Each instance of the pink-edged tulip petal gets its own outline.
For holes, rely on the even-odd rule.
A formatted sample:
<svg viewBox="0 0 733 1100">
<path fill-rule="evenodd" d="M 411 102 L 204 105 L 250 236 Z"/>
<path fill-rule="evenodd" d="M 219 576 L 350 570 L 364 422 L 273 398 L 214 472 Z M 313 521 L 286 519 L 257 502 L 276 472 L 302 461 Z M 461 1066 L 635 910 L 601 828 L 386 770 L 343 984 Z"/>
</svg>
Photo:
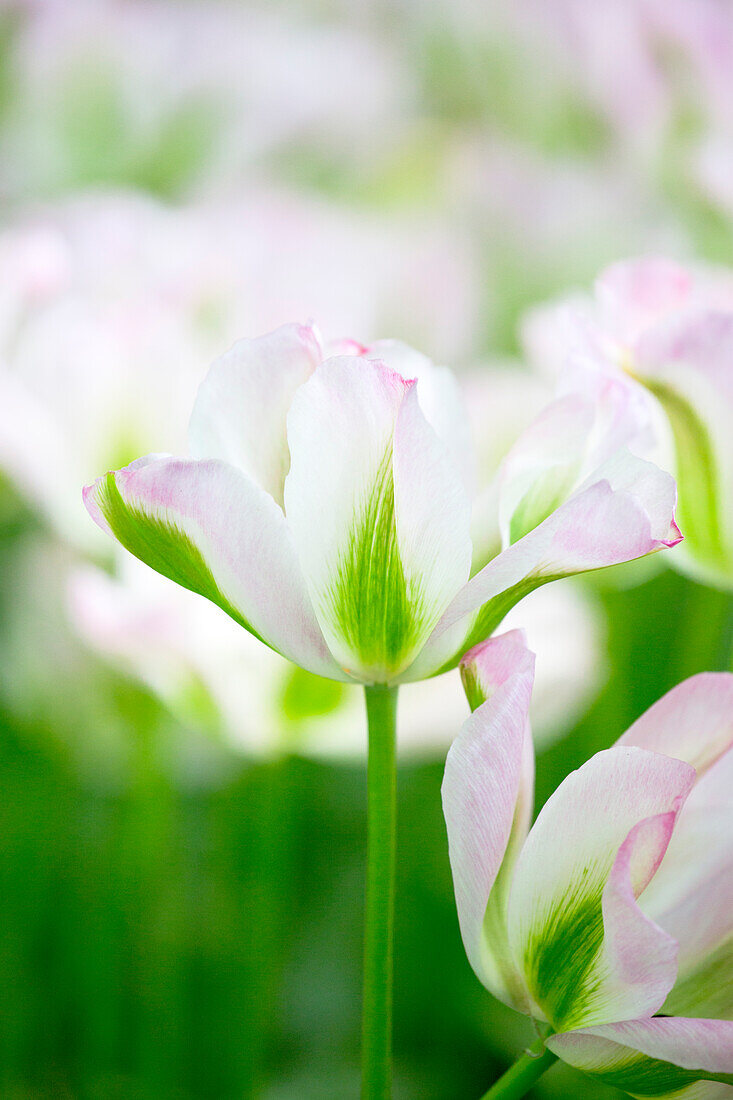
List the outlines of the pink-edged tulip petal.
<svg viewBox="0 0 733 1100">
<path fill-rule="evenodd" d="M 567 1063 L 606 1083 L 638 1097 L 716 1096 L 717 1092 L 697 1091 L 681 1092 L 699 1081 L 718 1082 L 733 1086 L 733 1023 L 728 1021 L 674 1017 L 639 1019 L 550 1036 L 546 1045 Z"/>
<path fill-rule="evenodd" d="M 675 980 L 677 969 L 678 949 L 676 940 L 645 915 L 636 901 L 651 881 L 665 854 L 675 825 L 676 813 L 668 812 L 639 822 L 631 831 L 619 850 L 603 893 L 602 906 L 604 941 L 596 969 L 605 976 L 602 992 L 605 1016 L 612 1019 L 654 1012 L 662 1005 Z"/>
<path fill-rule="evenodd" d="M 618 741 L 618 745 L 632 745 L 687 761 L 701 774 L 733 745 L 733 673 L 700 673 L 677 685 L 649 708 L 626 732 Z"/>
<path fill-rule="evenodd" d="M 686 763 L 636 748 L 618 747 L 599 753 L 564 781 L 542 809 L 517 861 L 509 901 L 508 921 L 510 946 L 538 1009 L 557 1028 L 574 1028 L 608 1020 L 609 1009 L 623 1018 L 650 1011 L 649 996 L 635 978 L 624 981 L 624 967 L 613 966 L 614 945 L 624 938 L 617 928 L 604 925 L 620 912 L 618 880 L 609 889 L 612 893 L 604 913 L 604 895 L 622 846 L 639 821 L 678 812 L 695 779 L 694 770 Z M 648 881 L 658 856 L 661 834 L 646 831 L 632 842 L 628 873 L 619 865 L 616 875 L 630 874 L 633 894 Z M 660 973 L 653 977 L 655 995 L 666 981 L 667 991 L 674 983 L 675 966 L 670 968 L 660 948 Z"/>
<path fill-rule="evenodd" d="M 217 604 L 241 625 L 288 658 L 314 672 L 336 679 L 346 679 L 331 657 L 316 622 L 283 513 L 272 497 L 236 468 L 218 460 L 180 460 L 164 456 L 148 456 L 123 469 L 106 475 L 84 490 L 85 503 L 93 519 L 135 556 L 157 571 Z"/>
<path fill-rule="evenodd" d="M 676 455 L 676 473 L 680 494 L 680 521 L 689 541 L 685 555 L 689 567 L 718 582 L 733 583 L 733 471 L 733 439 L 729 428 L 733 411 L 733 379 L 730 368 L 733 355 L 733 312 L 702 312 L 676 318 L 674 322 L 645 334 L 635 350 L 633 371 L 646 388 L 658 399 L 671 424 Z"/>
<path fill-rule="evenodd" d="M 467 579 L 470 567 L 470 506 L 455 465 L 420 411 L 415 385 L 376 361 L 354 357 L 328 359 L 295 394 L 287 423 L 292 465 L 285 484 L 286 512 L 318 619 L 331 651 L 343 667 L 363 680 L 393 680 L 415 658 L 447 605 Z"/>
<path fill-rule="evenodd" d="M 540 354 L 546 354 L 555 365 L 559 354 L 571 367 L 574 387 L 581 375 L 613 374 L 643 400 L 648 418 L 647 445 L 632 449 L 675 473 L 679 490 L 679 520 L 687 542 L 670 564 L 707 582 L 727 587 L 733 586 L 733 448 L 730 425 L 733 408 L 733 376 L 729 368 L 733 351 L 733 296 L 730 278 L 722 271 L 687 270 L 670 261 L 651 257 L 617 263 L 605 271 L 597 281 L 595 298 L 586 297 L 580 307 L 554 306 L 533 320 L 528 332 Z"/>
<path fill-rule="evenodd" d="M 398 340 L 379 340 L 364 350 L 366 357 L 383 362 L 388 368 L 395 371 L 406 381 L 416 380 L 418 401 L 424 416 L 448 450 L 460 471 L 467 489 L 472 495 L 476 478 L 468 415 L 456 376 L 450 369 L 435 365 L 429 358 Z"/>
<path fill-rule="evenodd" d="M 729 750 L 698 781 L 679 816 L 671 842 L 660 869 L 640 901 L 642 909 L 679 942 L 679 963 L 676 983 L 663 1007 L 665 1014 L 710 1016 L 725 1018 L 733 1017 L 733 851 L 730 838 L 733 834 L 733 750 Z"/>
<path fill-rule="evenodd" d="M 676 497 L 675 480 L 655 466 L 627 452 L 618 453 L 541 524 L 495 558 L 471 579 L 449 606 L 414 665 L 408 669 L 404 679 L 418 679 L 439 669 L 454 667 L 463 652 L 494 631 L 508 611 L 527 594 L 549 580 L 625 562 L 674 545 L 682 539 L 673 517 Z"/>
<path fill-rule="evenodd" d="M 189 447 L 192 457 L 201 459 L 214 458 L 221 459 L 243 470 L 278 502 L 282 503 L 283 486 L 290 462 L 286 434 L 286 418 L 295 390 L 308 379 L 323 357 L 318 336 L 313 326 L 287 324 L 260 338 L 239 340 L 229 351 L 214 362 L 199 389 L 189 425 Z"/>
<path fill-rule="evenodd" d="M 491 640 L 467 655 L 464 676 L 470 684 L 469 697 L 478 706 L 464 725 L 447 756 L 442 795 L 459 921 L 466 952 L 472 967 L 484 985 L 508 1003 L 526 1012 L 528 1005 L 520 974 L 510 958 L 506 934 L 506 897 L 517 852 L 526 834 L 531 814 L 533 757 L 528 715 L 534 672 L 534 656 L 527 649 L 521 632 L 515 631 Z"/>
</svg>

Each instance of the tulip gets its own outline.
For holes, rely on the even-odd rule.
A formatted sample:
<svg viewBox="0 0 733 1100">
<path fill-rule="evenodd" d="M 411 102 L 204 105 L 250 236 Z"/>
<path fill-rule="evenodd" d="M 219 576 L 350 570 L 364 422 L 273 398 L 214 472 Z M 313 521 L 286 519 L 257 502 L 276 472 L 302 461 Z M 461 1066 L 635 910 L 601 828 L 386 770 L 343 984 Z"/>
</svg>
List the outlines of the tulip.
<svg viewBox="0 0 733 1100">
<path fill-rule="evenodd" d="M 680 541 L 673 515 L 675 493 L 672 478 L 623 449 L 628 429 L 619 415 L 608 416 L 608 395 L 562 399 L 549 408 L 511 452 L 499 506 L 505 549 L 472 576 L 470 473 L 464 417 L 453 377 L 407 347 L 386 341 L 366 349 L 352 343 L 337 350 L 352 352 L 326 358 L 314 327 L 289 325 L 257 340 L 243 340 L 214 364 L 199 392 L 190 423 L 190 459 L 151 454 L 99 479 L 83 491 L 86 506 L 98 525 L 151 567 L 216 603 L 239 624 L 304 669 L 338 680 L 390 684 L 424 678 L 455 664 L 468 646 L 483 638 L 521 597 L 548 580 L 632 559 Z"/>
<path fill-rule="evenodd" d="M 363 756 L 366 746 L 360 697 L 355 687 L 324 681 L 286 663 L 213 606 L 149 570 L 125 551 L 116 556 L 114 577 L 93 565 L 74 568 L 69 588 L 68 608 L 72 623 L 85 642 L 118 667 L 144 681 L 185 724 L 200 725 L 207 717 L 238 749 L 257 759 L 285 749 L 337 759 Z M 506 619 L 507 626 L 522 624 L 538 657 L 533 710 L 534 734 L 543 745 L 570 727 L 596 692 L 604 670 L 600 618 L 594 603 L 583 587 L 571 581 L 535 590 Z M 550 388 L 526 371 L 508 365 L 477 370 L 462 379 L 475 455 L 477 494 L 487 507 L 473 509 L 473 570 L 477 570 L 501 549 L 492 484 L 503 457 L 547 402 Z M 444 757 L 454 731 L 464 719 L 465 701 L 458 680 L 446 675 L 405 687 L 400 692 L 399 754 L 417 758 Z M 205 691 L 207 710 L 192 710 L 192 700 L 200 699 Z"/>
<path fill-rule="evenodd" d="M 531 826 L 534 759 L 528 714 L 535 662 L 519 630 L 484 642 L 464 657 L 461 671 L 473 711 L 447 755 L 443 801 L 461 933 L 469 961 L 483 985 L 503 1001 L 538 1021 L 548 1052 L 514 1070 L 514 1078 L 525 1072 L 528 1089 L 534 1063 L 541 1072 L 556 1055 L 593 1077 L 638 1096 L 694 1095 L 677 1091 L 699 1081 L 733 1083 L 733 1003 L 730 944 L 733 933 L 733 884 L 730 842 L 733 753 L 733 674 L 699 674 L 680 684 L 649 709 L 610 749 L 599 753 L 563 781 Z M 693 1096 L 718 1095 L 710 1084 Z M 504 1087 L 500 1082 L 487 1095 L 501 1097 Z"/>
<path fill-rule="evenodd" d="M 733 586 L 733 457 L 729 428 L 733 399 L 729 368 L 733 351 L 733 272 L 688 270 L 666 260 L 642 259 L 613 265 L 597 279 L 595 298 L 576 298 L 566 304 L 536 311 L 528 318 L 525 334 L 533 361 L 549 363 L 555 372 L 561 365 L 573 372 L 572 386 L 577 387 L 579 373 L 597 373 L 621 380 L 646 404 L 650 433 L 659 450 L 645 453 L 675 471 L 679 493 L 679 519 L 686 536 L 684 550 L 672 563 L 705 582 L 725 587 Z"/>
</svg>

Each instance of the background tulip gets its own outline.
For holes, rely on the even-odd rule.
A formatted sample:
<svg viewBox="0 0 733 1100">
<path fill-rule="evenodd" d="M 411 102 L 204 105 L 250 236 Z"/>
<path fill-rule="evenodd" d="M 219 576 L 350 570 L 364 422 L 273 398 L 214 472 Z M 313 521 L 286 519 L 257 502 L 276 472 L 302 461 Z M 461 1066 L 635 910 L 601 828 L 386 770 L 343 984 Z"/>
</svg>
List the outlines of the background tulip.
<svg viewBox="0 0 733 1100">
<path fill-rule="evenodd" d="M 676 563 L 711 584 L 729 585 L 731 574 L 731 521 L 728 505 L 733 465 L 728 443 L 728 425 L 731 396 L 728 381 L 733 310 L 733 282 L 727 270 L 688 269 L 665 260 L 643 259 L 617 264 L 599 276 L 594 299 L 577 297 L 567 303 L 531 314 L 525 329 L 532 359 L 555 370 L 617 376 L 621 384 L 625 372 L 630 401 L 639 401 L 644 386 L 647 396 L 649 431 L 646 453 L 676 472 L 680 496 L 680 523 L 686 534 L 685 546 Z"/>
</svg>

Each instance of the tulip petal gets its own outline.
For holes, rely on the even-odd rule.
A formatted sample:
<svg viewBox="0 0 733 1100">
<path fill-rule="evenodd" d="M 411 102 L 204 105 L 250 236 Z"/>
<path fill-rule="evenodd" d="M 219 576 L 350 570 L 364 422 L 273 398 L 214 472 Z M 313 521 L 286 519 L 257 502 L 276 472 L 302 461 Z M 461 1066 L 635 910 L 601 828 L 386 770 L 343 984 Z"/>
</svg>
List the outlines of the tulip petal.
<svg viewBox="0 0 733 1100">
<path fill-rule="evenodd" d="M 628 379 L 599 370 L 576 369 L 566 372 L 564 384 L 566 391 L 544 409 L 521 435 L 504 460 L 501 477 L 500 521 L 505 545 L 510 545 L 537 526 L 564 502 L 579 485 L 598 478 L 597 471 L 624 448 L 647 457 L 650 441 L 648 402 L 639 387 L 629 384 Z"/>
<path fill-rule="evenodd" d="M 699 1081 L 720 1082 L 733 1086 L 733 1023 L 728 1021 L 671 1017 L 632 1020 L 550 1036 L 546 1045 L 566 1062 L 606 1083 L 638 1097 L 695 1096 L 717 1095 L 716 1091 L 680 1092 Z"/>
<path fill-rule="evenodd" d="M 523 434 L 507 456 L 501 470 L 499 516 L 504 545 L 511 545 L 535 528 L 566 500 L 576 485 L 583 465 L 589 433 L 593 424 L 594 410 L 590 402 L 575 394 L 570 394 L 548 405 Z"/>
<path fill-rule="evenodd" d="M 336 679 L 346 678 L 332 659 L 315 620 L 283 513 L 272 497 L 232 465 L 216 460 L 194 461 L 154 455 L 142 459 L 119 471 L 110 473 L 85 489 L 84 500 L 93 519 L 135 556 L 165 576 L 213 601 L 246 629 L 291 660 L 316 673 Z"/>
<path fill-rule="evenodd" d="M 380 340 L 370 345 L 365 351 L 367 358 L 378 360 L 397 373 L 406 381 L 415 380 L 420 408 L 427 421 L 448 450 L 460 471 L 467 489 L 472 495 L 476 476 L 469 427 L 468 415 L 457 379 L 452 370 L 436 365 L 420 352 L 397 340 Z"/>
<path fill-rule="evenodd" d="M 511 959 L 506 936 L 506 900 L 513 865 L 531 819 L 533 756 L 528 716 L 534 672 L 534 656 L 527 649 L 521 632 L 515 631 L 487 642 L 466 658 L 465 673 L 471 683 L 469 695 L 478 704 L 448 752 L 442 794 L 459 921 L 466 952 L 472 967 L 483 984 L 507 1003 L 527 1011 L 527 998 L 520 975 Z"/>
<path fill-rule="evenodd" d="M 413 660 L 453 595 L 466 581 L 470 567 L 470 505 L 453 462 L 420 411 L 414 385 L 375 361 L 351 356 L 328 359 L 296 393 L 287 422 L 292 461 L 285 487 L 286 510 L 317 615 L 330 648 L 344 668 L 366 680 L 391 680 Z"/>
<path fill-rule="evenodd" d="M 629 975 L 630 958 L 623 957 L 629 928 L 641 922 L 630 903 L 652 875 L 667 833 L 647 825 L 623 846 L 638 823 L 661 815 L 676 814 L 694 782 L 694 769 L 685 763 L 635 748 L 618 747 L 599 753 L 564 781 L 542 809 L 517 862 L 509 902 L 509 940 L 516 963 L 521 967 L 536 1004 L 556 1028 L 576 1028 L 608 1019 L 609 1009 L 629 1017 L 650 1009 L 649 1002 L 657 998 L 656 1009 L 673 983 L 675 973 L 664 950 L 668 938 L 657 928 L 659 947 L 654 974 Z M 653 938 L 651 927 L 644 928 L 644 937 Z"/>
<path fill-rule="evenodd" d="M 649 708 L 626 732 L 618 741 L 618 745 L 632 745 L 687 761 L 701 774 L 733 745 L 733 673 L 699 673 L 677 685 Z"/>
<path fill-rule="evenodd" d="M 668 812 L 641 821 L 633 828 L 620 848 L 603 892 L 602 905 L 604 943 L 597 965 L 597 971 L 605 976 L 602 994 L 606 1018 L 622 1018 L 654 1012 L 662 1005 L 677 976 L 678 942 L 643 913 L 636 900 L 652 879 L 666 852 L 675 825 L 676 813 Z"/>
<path fill-rule="evenodd" d="M 701 312 L 677 320 L 644 336 L 637 347 L 633 369 L 637 377 L 660 402 L 672 426 L 676 455 L 676 471 L 680 492 L 680 519 L 690 544 L 685 548 L 700 566 L 716 579 L 730 582 L 733 569 L 733 517 L 727 504 L 733 493 L 733 447 L 730 430 L 733 399 L 730 365 L 733 354 L 733 313 Z"/>
<path fill-rule="evenodd" d="M 322 357 L 318 336 L 312 326 L 288 324 L 260 338 L 239 340 L 229 351 L 214 362 L 199 389 L 189 425 L 189 447 L 192 457 L 200 459 L 217 458 L 241 469 L 282 504 L 283 486 L 290 462 L 286 434 L 286 417 L 295 391 L 310 376 Z"/>
<path fill-rule="evenodd" d="M 677 981 L 663 1007 L 667 1015 L 690 1015 L 729 1018 L 733 1015 L 733 853 L 729 839 L 733 833 L 733 751 L 729 751 L 705 773 L 693 790 L 679 816 L 671 842 L 659 871 L 641 900 L 642 909 L 677 940 L 680 946 Z"/>
<path fill-rule="evenodd" d="M 676 544 L 681 538 L 673 518 L 676 490 L 672 477 L 655 466 L 623 450 L 606 463 L 546 520 L 495 558 L 469 581 L 447 608 L 425 648 L 404 678 L 417 679 L 454 666 L 464 651 L 492 633 L 510 609 L 532 590 L 551 580 L 624 562 Z"/>
<path fill-rule="evenodd" d="M 659 921 L 683 946 L 676 983 L 661 1007 L 666 1015 L 692 1013 L 722 1019 L 733 1019 L 733 932 L 730 927 L 731 901 L 733 894 L 733 861 L 729 861 L 724 875 L 707 883 L 695 897 L 688 897 L 674 910 L 663 913 Z"/>
</svg>

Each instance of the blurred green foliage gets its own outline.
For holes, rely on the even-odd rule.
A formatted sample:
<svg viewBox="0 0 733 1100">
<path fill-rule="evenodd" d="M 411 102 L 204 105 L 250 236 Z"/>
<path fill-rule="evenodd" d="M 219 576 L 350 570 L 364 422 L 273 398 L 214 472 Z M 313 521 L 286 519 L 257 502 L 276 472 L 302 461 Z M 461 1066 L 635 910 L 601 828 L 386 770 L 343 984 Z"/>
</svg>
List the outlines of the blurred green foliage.
<svg viewBox="0 0 733 1100">
<path fill-rule="evenodd" d="M 54 190 L 62 193 L 92 185 L 111 185 L 137 187 L 165 198 L 178 196 L 213 152 L 217 122 L 216 111 L 202 99 L 186 100 L 166 115 L 153 129 L 137 125 L 117 86 L 103 67 L 90 66 L 76 71 L 62 86 L 58 99 L 48 107 L 48 123 L 54 136 L 57 173 Z"/>
</svg>

